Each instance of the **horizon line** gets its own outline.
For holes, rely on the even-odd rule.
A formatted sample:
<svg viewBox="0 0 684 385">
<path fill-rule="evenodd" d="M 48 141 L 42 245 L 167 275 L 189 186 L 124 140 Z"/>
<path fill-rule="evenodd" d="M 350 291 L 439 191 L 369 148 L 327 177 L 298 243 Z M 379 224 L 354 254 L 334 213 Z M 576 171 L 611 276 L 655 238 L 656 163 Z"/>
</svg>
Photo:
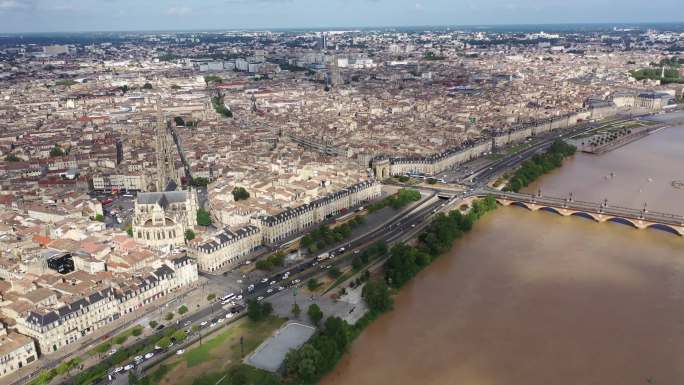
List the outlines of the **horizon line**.
<svg viewBox="0 0 684 385">
<path fill-rule="evenodd" d="M 294 31 L 349 30 L 365 30 L 382 29 L 405 28 L 473 28 L 504 27 L 541 26 L 597 26 L 620 25 L 643 25 L 680 24 L 684 27 L 684 21 L 641 21 L 637 22 L 623 21 L 614 21 L 612 22 L 560 22 L 526 23 L 456 24 L 397 25 L 359 26 L 333 26 L 279 27 L 252 27 L 238 28 L 178 29 L 148 29 L 94 30 L 65 30 L 43 31 L 33 31 L 11 32 L 0 31 L 1 36 L 31 34 L 35 35 L 48 34 L 120 33 L 134 33 L 171 32 L 175 33 L 192 32 L 262 32 L 277 31 L 281 32 Z"/>
</svg>

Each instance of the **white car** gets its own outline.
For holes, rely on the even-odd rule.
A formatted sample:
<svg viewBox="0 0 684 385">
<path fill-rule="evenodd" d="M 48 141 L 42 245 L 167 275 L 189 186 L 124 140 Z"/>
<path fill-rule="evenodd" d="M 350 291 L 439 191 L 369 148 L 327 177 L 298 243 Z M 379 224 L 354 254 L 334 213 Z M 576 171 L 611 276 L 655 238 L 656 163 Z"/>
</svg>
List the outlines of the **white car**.
<svg viewBox="0 0 684 385">
<path fill-rule="evenodd" d="M 117 353 L 117 349 L 113 349 L 109 351 L 108 354 L 109 356 L 110 354 L 110 356 L 115 354 Z"/>
<path fill-rule="evenodd" d="M 268 278 L 263 278 L 261 281 L 261 283 L 265 283 L 268 282 Z"/>
<path fill-rule="evenodd" d="M 243 296 L 242 295 L 238 295 L 236 298 L 237 301 L 238 299 L 238 301 L 243 299 Z"/>
<path fill-rule="evenodd" d="M 279 286 L 277 289 L 279 290 L 277 291 L 281 291 L 285 289 L 283 286 Z"/>
<path fill-rule="evenodd" d="M 210 327 L 215 327 L 216 325 L 216 323 L 212 323 L 211 322 Z"/>
<path fill-rule="evenodd" d="M 123 367 L 124 371 L 126 371 L 130 370 L 134 368 L 134 365 L 133 364 L 129 364 Z"/>
<path fill-rule="evenodd" d="M 114 373 L 118 373 L 122 371 L 123 371 L 123 367 L 116 367 L 118 368 L 114 369 Z"/>
<path fill-rule="evenodd" d="M 274 291 L 272 290 L 274 289 L 270 288 L 265 292 L 268 294 L 272 293 Z"/>
<path fill-rule="evenodd" d="M 260 301 L 264 299 L 264 297 L 263 296 L 259 296 L 257 299 L 257 301 Z"/>
<path fill-rule="evenodd" d="M 137 362 L 139 362 L 143 360 L 143 356 L 139 356 L 141 355 L 134 357 L 134 361 Z"/>
<path fill-rule="evenodd" d="M 180 349 L 174 354 L 178 355 L 182 355 L 185 351 L 184 349 Z"/>
<path fill-rule="evenodd" d="M 216 321 L 219 323 L 221 323 L 225 321 L 225 319 L 224 318 L 220 318 Z"/>
<path fill-rule="evenodd" d="M 276 283 L 276 281 L 272 281 L 268 284 L 271 285 L 275 285 Z"/>
<path fill-rule="evenodd" d="M 150 352 L 144 355 L 145 360 L 146 359 L 149 359 L 153 357 L 154 355 L 154 353 L 152 352 Z"/>
<path fill-rule="evenodd" d="M 200 323 L 200 326 L 206 326 L 208 322 L 206 321 L 204 321 Z"/>
<path fill-rule="evenodd" d="M 229 319 L 233 317 L 234 316 L 233 313 L 227 313 L 225 317 L 227 319 Z"/>
</svg>

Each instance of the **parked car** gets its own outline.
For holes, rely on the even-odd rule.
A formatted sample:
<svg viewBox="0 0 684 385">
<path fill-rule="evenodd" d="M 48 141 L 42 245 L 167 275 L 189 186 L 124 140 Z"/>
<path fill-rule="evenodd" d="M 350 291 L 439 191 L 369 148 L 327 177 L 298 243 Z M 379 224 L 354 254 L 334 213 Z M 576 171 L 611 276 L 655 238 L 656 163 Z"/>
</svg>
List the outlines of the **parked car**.
<svg viewBox="0 0 684 385">
<path fill-rule="evenodd" d="M 180 349 L 174 354 L 178 355 L 182 355 L 185 351 L 184 349 Z"/>
<path fill-rule="evenodd" d="M 154 353 L 152 352 L 150 352 L 144 355 L 145 360 L 146 359 L 149 359 L 153 357 L 154 355 Z"/>
</svg>

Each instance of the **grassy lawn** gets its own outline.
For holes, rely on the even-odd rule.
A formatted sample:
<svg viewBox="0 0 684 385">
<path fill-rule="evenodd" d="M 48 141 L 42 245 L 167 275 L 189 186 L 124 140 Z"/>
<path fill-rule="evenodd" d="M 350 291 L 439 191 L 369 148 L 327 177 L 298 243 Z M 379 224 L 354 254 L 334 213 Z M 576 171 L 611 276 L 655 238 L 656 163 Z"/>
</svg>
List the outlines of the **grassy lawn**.
<svg viewBox="0 0 684 385">
<path fill-rule="evenodd" d="M 170 385 L 191 385 L 198 377 L 215 376 L 219 378 L 229 370 L 241 363 L 240 337 L 244 337 L 244 352 L 246 356 L 258 346 L 285 322 L 285 318 L 271 317 L 264 321 L 256 323 L 244 318 L 239 320 L 224 330 L 204 339 L 202 345 L 198 343 L 187 349 L 186 353 L 180 356 L 173 356 L 162 364 L 166 367 L 162 375 L 155 376 L 153 371 L 151 384 Z"/>
</svg>

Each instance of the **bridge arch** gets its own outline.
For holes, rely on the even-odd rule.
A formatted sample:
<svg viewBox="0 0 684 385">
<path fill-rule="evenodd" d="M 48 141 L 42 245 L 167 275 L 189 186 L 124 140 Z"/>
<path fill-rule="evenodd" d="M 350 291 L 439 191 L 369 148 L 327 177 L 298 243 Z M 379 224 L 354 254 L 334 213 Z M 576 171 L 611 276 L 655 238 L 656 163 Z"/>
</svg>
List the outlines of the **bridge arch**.
<svg viewBox="0 0 684 385">
<path fill-rule="evenodd" d="M 515 206 L 519 207 L 524 208 L 530 211 L 534 211 L 528 205 L 523 202 L 515 201 L 514 201 L 510 203 L 510 206 Z"/>
<path fill-rule="evenodd" d="M 668 225 L 663 224 L 659 224 L 655 223 L 657 224 L 652 224 L 646 227 L 649 229 L 652 229 L 662 231 L 681 236 L 684 235 L 679 231 L 675 228 Z"/>
<path fill-rule="evenodd" d="M 575 216 L 591 220 L 597 222 L 599 222 L 599 220 L 591 214 L 589 213 L 578 211 L 580 212 L 575 212 L 570 215 Z"/>
<path fill-rule="evenodd" d="M 619 217 L 612 217 L 607 219 L 607 222 L 611 222 L 625 225 L 638 229 L 639 227 L 633 222 L 631 220 Z"/>
<path fill-rule="evenodd" d="M 553 207 L 549 206 L 543 206 L 539 208 L 539 211 L 544 211 L 557 214 L 561 216 L 563 216 L 563 214 L 557 209 Z"/>
</svg>

